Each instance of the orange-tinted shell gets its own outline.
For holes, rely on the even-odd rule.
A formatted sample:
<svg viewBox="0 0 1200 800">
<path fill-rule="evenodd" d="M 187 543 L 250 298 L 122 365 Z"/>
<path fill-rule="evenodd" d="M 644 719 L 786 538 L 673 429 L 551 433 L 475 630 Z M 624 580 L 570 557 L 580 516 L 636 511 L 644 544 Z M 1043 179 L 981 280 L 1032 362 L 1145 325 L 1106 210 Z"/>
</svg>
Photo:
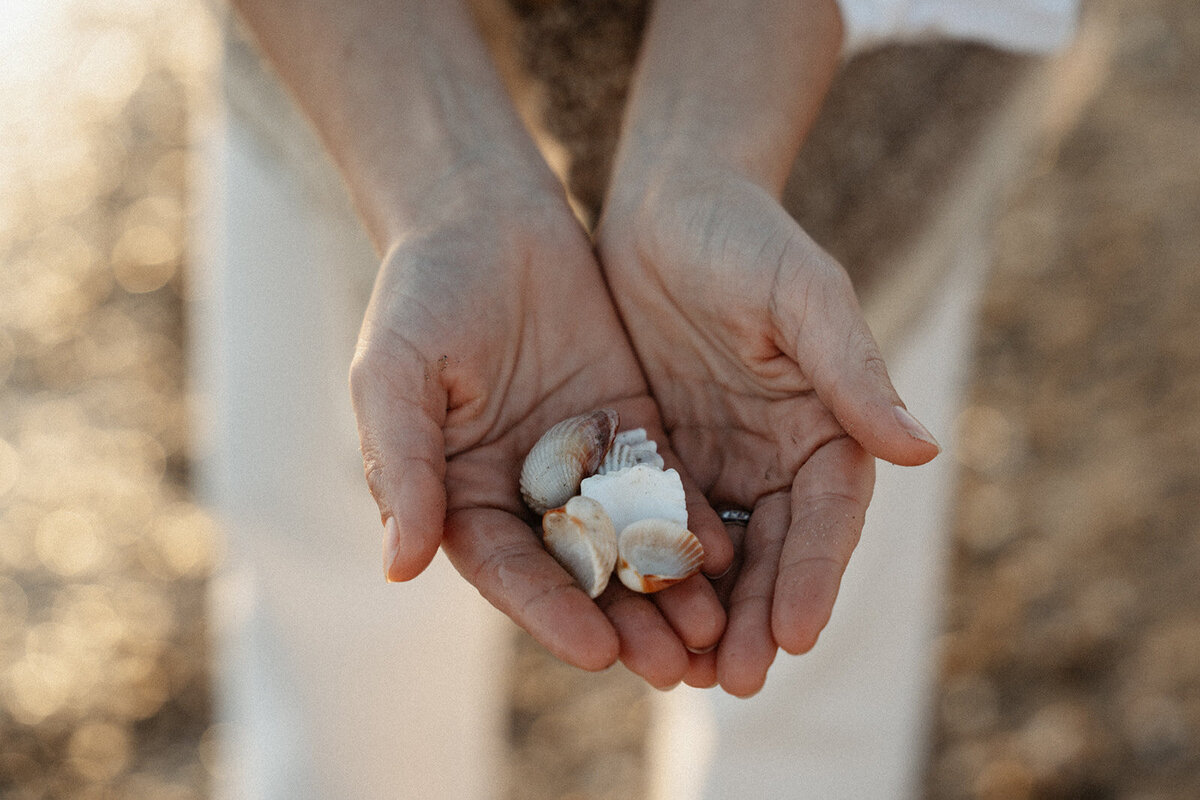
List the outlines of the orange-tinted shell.
<svg viewBox="0 0 1200 800">
<path fill-rule="evenodd" d="M 561 506 L 578 493 L 580 481 L 596 472 L 610 448 L 614 439 L 619 419 L 617 412 L 611 409 L 601 409 L 567 419 L 553 426 L 538 440 L 525 459 L 520 476 L 520 487 L 524 500 L 535 513 L 544 514 L 547 510 Z"/>
<path fill-rule="evenodd" d="M 702 564 L 704 552 L 701 543 L 687 528 L 671 520 L 659 519 L 645 519 L 631 524 L 621 531 L 618 537 L 617 574 L 622 583 L 634 591 L 645 593 L 655 592 L 681 581 L 698 572 Z"/>
<path fill-rule="evenodd" d="M 617 560 L 617 537 L 611 521 L 601 505 L 590 498 L 576 496 L 570 499 L 564 507 L 547 511 L 543 518 L 543 540 L 547 550 L 572 576 L 583 591 L 593 598 L 599 596 L 607 586 Z"/>
</svg>

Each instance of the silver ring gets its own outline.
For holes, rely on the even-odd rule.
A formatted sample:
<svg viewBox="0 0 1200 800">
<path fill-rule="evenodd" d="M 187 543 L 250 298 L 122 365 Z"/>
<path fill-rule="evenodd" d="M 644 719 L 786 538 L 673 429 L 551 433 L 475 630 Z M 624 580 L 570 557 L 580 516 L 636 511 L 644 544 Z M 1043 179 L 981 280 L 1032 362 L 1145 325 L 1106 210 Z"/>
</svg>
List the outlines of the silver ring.
<svg viewBox="0 0 1200 800">
<path fill-rule="evenodd" d="M 724 509 L 717 512 L 723 522 L 743 525 L 747 525 L 751 517 L 751 512 L 743 509 Z"/>
</svg>

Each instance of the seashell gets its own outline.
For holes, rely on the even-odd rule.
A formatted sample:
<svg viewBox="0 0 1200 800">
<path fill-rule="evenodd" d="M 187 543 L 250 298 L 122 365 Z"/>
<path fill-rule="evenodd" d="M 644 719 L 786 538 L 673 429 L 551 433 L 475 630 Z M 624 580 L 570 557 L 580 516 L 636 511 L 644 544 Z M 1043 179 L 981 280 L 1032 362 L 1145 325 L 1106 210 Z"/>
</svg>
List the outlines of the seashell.
<svg viewBox="0 0 1200 800">
<path fill-rule="evenodd" d="M 570 499 L 564 507 L 550 510 L 543 516 L 543 540 L 547 550 L 574 578 L 581 588 L 593 599 L 603 592 L 614 569 L 618 554 L 617 537 L 611 521 L 600 504 L 588 498 L 577 496 Z"/>
<path fill-rule="evenodd" d="M 632 445 L 641 444 L 649 441 L 654 444 L 648 437 L 646 430 L 642 427 L 619 432 L 615 435 L 614 442 L 619 442 L 625 444 Z"/>
<path fill-rule="evenodd" d="M 651 518 L 638 521 L 623 529 L 618 537 L 617 574 L 622 583 L 634 591 L 645 593 L 655 592 L 688 578 L 700 569 L 704 553 L 701 543 L 686 527 L 672 520 Z"/>
<path fill-rule="evenodd" d="M 616 410 L 601 409 L 567 419 L 551 427 L 532 448 L 524 461 L 520 478 L 520 487 L 524 500 L 535 513 L 544 514 L 547 510 L 561 506 L 578 493 L 581 480 L 594 473 L 602 462 L 614 439 L 619 419 Z"/>
<path fill-rule="evenodd" d="M 628 431 L 623 431 L 616 434 L 613 444 L 596 473 L 601 475 L 641 464 L 646 464 L 662 470 L 666 464 L 657 452 L 657 444 L 653 440 L 649 440 L 644 429 L 638 428 Z"/>
<path fill-rule="evenodd" d="M 614 472 L 589 477 L 583 480 L 580 487 L 580 494 L 598 501 L 604 508 L 618 532 L 636 521 L 649 518 L 668 519 L 686 527 L 687 521 L 686 501 L 680 476 L 674 469 L 660 470 L 644 463 Z"/>
</svg>

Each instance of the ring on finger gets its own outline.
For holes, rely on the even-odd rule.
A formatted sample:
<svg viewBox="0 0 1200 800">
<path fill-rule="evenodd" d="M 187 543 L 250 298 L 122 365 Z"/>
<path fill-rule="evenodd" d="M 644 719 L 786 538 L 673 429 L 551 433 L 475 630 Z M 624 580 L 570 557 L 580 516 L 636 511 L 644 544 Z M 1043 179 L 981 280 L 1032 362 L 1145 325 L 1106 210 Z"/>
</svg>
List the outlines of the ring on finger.
<svg viewBox="0 0 1200 800">
<path fill-rule="evenodd" d="M 718 515 L 723 522 L 729 524 L 748 525 L 751 515 L 749 510 L 733 508 L 731 509 L 725 509 L 718 511 Z"/>
</svg>

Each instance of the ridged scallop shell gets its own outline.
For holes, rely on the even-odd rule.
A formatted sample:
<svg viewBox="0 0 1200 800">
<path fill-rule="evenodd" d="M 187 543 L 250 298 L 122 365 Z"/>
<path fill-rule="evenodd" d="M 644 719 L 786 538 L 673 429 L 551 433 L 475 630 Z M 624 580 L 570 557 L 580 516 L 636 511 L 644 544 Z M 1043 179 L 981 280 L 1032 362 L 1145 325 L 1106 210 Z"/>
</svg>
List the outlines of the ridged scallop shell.
<svg viewBox="0 0 1200 800">
<path fill-rule="evenodd" d="M 569 500 L 564 507 L 547 511 L 543 518 L 543 541 L 548 551 L 572 576 L 583 590 L 593 599 L 604 591 L 613 572 L 618 554 L 617 537 L 611 521 L 600 504 L 588 498 L 577 496 Z"/>
<path fill-rule="evenodd" d="M 617 433 L 612 446 L 596 474 L 606 474 L 641 464 L 645 464 L 660 470 L 664 468 L 665 464 L 662 458 L 657 452 L 657 443 L 649 439 L 644 429 L 639 428 Z"/>
<path fill-rule="evenodd" d="M 634 591 L 645 593 L 655 592 L 681 581 L 698 572 L 702 564 L 704 552 L 700 541 L 680 523 L 664 519 L 643 519 L 623 529 L 618 538 L 617 574 L 623 584 Z"/>
<path fill-rule="evenodd" d="M 611 409 L 601 409 L 564 420 L 550 428 L 531 449 L 523 464 L 520 479 L 520 487 L 524 500 L 535 513 L 544 514 L 547 510 L 561 506 L 578 493 L 580 482 L 598 469 L 613 442 L 619 420 L 617 412 Z"/>
<path fill-rule="evenodd" d="M 668 519 L 686 527 L 687 514 L 684 490 L 679 474 L 673 469 L 661 470 L 643 464 L 602 475 L 598 474 L 584 479 L 580 487 L 580 494 L 598 501 L 608 514 L 616 530 L 621 531 L 635 521 L 651 518 Z"/>
</svg>

